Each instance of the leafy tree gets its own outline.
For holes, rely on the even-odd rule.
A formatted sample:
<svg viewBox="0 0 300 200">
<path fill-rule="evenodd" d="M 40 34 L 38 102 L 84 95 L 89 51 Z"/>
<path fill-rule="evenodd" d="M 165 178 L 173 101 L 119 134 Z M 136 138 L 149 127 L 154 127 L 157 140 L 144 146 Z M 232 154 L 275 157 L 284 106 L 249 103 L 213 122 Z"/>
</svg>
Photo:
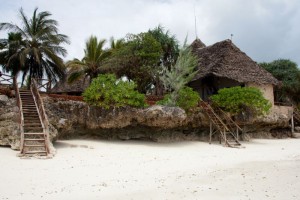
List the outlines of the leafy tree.
<svg viewBox="0 0 300 200">
<path fill-rule="evenodd" d="M 84 54 L 85 54 L 82 60 L 77 59 L 67 62 L 66 66 L 72 70 L 72 72 L 67 80 L 71 83 L 79 78 L 83 76 L 88 76 L 90 77 L 90 81 L 91 83 L 92 79 L 97 77 L 100 72 L 103 72 L 102 65 L 106 58 L 107 59 L 111 54 L 112 53 L 108 51 L 103 49 L 106 40 L 102 39 L 103 40 L 98 41 L 97 37 L 93 36 L 92 36 L 86 41 L 86 46 L 84 50 Z"/>
<path fill-rule="evenodd" d="M 146 33 L 141 33 L 137 35 L 131 34 L 127 35 L 125 39 L 125 43 L 119 48 L 113 51 L 112 56 L 106 63 L 106 69 L 111 72 L 116 74 L 118 77 L 127 76 L 128 80 L 133 81 L 137 83 L 137 88 L 139 92 L 146 93 L 151 87 L 153 83 L 152 74 L 159 61 L 161 53 L 161 46 L 150 34 Z"/>
<path fill-rule="evenodd" d="M 170 92 L 170 97 L 166 103 L 166 105 L 172 106 L 176 106 L 176 104 L 178 100 L 179 95 L 179 91 L 188 83 L 192 80 L 198 71 L 194 70 L 197 66 L 197 59 L 193 54 L 190 47 L 186 46 L 186 41 L 183 47 L 179 52 L 179 56 L 174 66 L 172 66 L 169 70 L 168 68 L 164 68 L 164 72 L 161 78 L 166 90 Z"/>
<path fill-rule="evenodd" d="M 170 35 L 170 33 L 169 31 L 165 31 L 164 29 L 165 28 L 160 25 L 155 28 L 151 30 L 151 29 L 147 32 L 151 35 L 161 44 L 162 50 L 160 61 L 159 65 L 160 64 L 161 66 L 161 64 L 167 67 L 171 67 L 176 61 L 179 54 L 179 45 L 175 35 Z"/>
<path fill-rule="evenodd" d="M 162 49 L 162 51 L 158 65 L 159 66 L 167 67 L 168 69 L 173 65 L 174 65 L 176 61 L 179 54 L 179 45 L 177 40 L 175 36 L 174 35 L 170 35 L 169 31 L 165 31 L 163 27 L 160 24 L 159 26 L 153 29 L 148 31 L 148 33 L 152 35 L 160 44 Z M 160 70 L 159 71 L 159 67 L 157 67 L 158 70 L 155 70 L 153 74 L 154 83 L 155 87 L 155 94 L 158 95 L 163 95 L 164 90 L 163 89 L 163 85 L 160 80 L 159 77 L 162 70 Z"/>
<path fill-rule="evenodd" d="M 262 93 L 259 89 L 250 87 L 242 87 L 238 86 L 236 87 L 235 87 L 220 89 L 216 95 L 211 96 L 212 101 L 220 107 L 234 115 L 240 114 L 240 113 L 248 111 L 250 109 L 254 115 L 262 115 L 267 114 L 271 107 L 272 106 L 270 102 L 264 98 Z"/>
<path fill-rule="evenodd" d="M 102 74 L 95 78 L 92 82 L 90 86 L 84 91 L 83 96 L 84 100 L 88 103 L 92 105 L 103 107 L 107 109 L 111 107 L 122 107 L 126 106 L 141 107 L 145 107 L 145 95 L 140 93 L 135 90 L 136 84 L 132 82 L 121 80 L 117 80 L 115 75 L 111 74 Z"/>
<path fill-rule="evenodd" d="M 170 68 L 172 64 L 174 64 L 177 58 L 179 50 L 178 43 L 175 37 L 170 35 L 169 31 L 164 31 L 163 26 L 158 26 L 158 27 L 145 33 L 135 34 L 129 34 L 123 39 L 117 40 L 111 39 L 111 47 L 112 57 L 108 59 L 105 65 L 106 71 L 116 74 L 119 77 L 126 76 L 130 80 L 137 82 L 137 87 L 140 92 L 145 93 L 155 88 L 156 94 L 161 95 L 163 94 L 163 87 L 159 77 L 162 70 L 162 66 Z"/>
<path fill-rule="evenodd" d="M 291 100 L 299 104 L 300 100 L 300 71 L 296 63 L 286 59 L 280 59 L 269 63 L 260 63 L 260 65 L 268 71 L 275 77 L 280 81 L 282 82 L 282 86 L 280 87 L 275 88 L 276 101 L 287 101 Z"/>
<path fill-rule="evenodd" d="M 182 108 L 187 111 L 197 106 L 200 99 L 200 97 L 198 93 L 194 91 L 193 90 L 192 88 L 185 86 L 183 88 L 179 90 L 177 102 L 176 100 L 176 106 L 178 106 Z M 165 105 L 167 105 L 170 100 L 171 96 L 172 95 L 169 94 L 165 95 L 164 99 L 158 102 L 158 104 Z"/>
<path fill-rule="evenodd" d="M 7 60 L 14 59 L 19 59 L 16 62 L 20 64 L 20 68 L 23 72 L 22 83 L 28 75 L 31 81 L 31 77 L 38 78 L 42 78 L 45 76 L 52 82 L 56 82 L 58 79 L 63 77 L 65 69 L 63 59 L 59 56 L 65 56 L 67 52 L 65 48 L 59 45 L 61 45 L 65 43 L 69 43 L 68 36 L 58 33 L 58 21 L 48 18 L 52 15 L 49 12 L 45 11 L 37 13 L 37 8 L 34 10 L 33 15 L 29 20 L 21 8 L 20 11 L 20 15 L 22 24 L 22 28 L 16 25 L 11 23 L 0 23 L 0 30 L 9 30 L 17 34 L 21 34 L 24 43 L 23 43 L 17 48 L 18 55 L 14 54 Z M 11 63 L 9 63 L 7 67 L 11 68 Z"/>
</svg>

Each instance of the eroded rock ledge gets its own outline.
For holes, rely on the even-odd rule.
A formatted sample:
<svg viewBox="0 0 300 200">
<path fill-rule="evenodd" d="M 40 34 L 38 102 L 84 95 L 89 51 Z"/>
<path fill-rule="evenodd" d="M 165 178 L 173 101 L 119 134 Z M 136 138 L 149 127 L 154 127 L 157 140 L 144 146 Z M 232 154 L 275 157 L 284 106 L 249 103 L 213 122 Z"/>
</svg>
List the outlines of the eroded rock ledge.
<svg viewBox="0 0 300 200">
<path fill-rule="evenodd" d="M 191 137 L 191 135 L 187 134 L 188 130 L 203 128 L 208 125 L 207 119 L 203 114 L 199 112 L 196 114 L 188 115 L 180 108 L 176 107 L 152 106 L 148 108 L 142 109 L 128 107 L 124 108 L 106 109 L 90 106 L 83 102 L 71 101 L 61 101 L 47 97 L 44 98 L 44 103 L 49 120 L 59 132 L 60 137 L 73 137 L 87 134 L 109 139 L 109 138 L 130 139 L 146 138 L 156 140 L 162 140 L 164 136 L 171 135 L 175 138 L 174 133 L 183 133 L 177 136 L 178 138 Z"/>
<path fill-rule="evenodd" d="M 45 107 L 50 124 L 50 139 L 54 141 L 59 138 L 74 138 L 82 136 L 94 137 L 106 139 L 138 139 L 158 141 L 198 140 L 207 141 L 209 133 L 209 120 L 200 110 L 196 110 L 192 113 L 186 114 L 185 111 L 177 107 L 153 106 L 144 109 L 130 108 L 132 107 L 105 110 L 101 108 L 90 106 L 84 102 L 74 101 L 63 101 L 53 98 L 47 97 L 43 97 Z M 11 146 L 12 149 L 19 149 L 20 142 L 19 121 L 19 110 L 16 104 L 15 99 L 11 99 L 4 95 L 0 95 L 0 146 Z M 247 140 L 252 137 L 284 137 L 289 136 L 289 122 L 291 115 L 273 112 L 267 116 L 258 119 L 252 123 L 242 126 L 245 132 L 241 138 Z"/>
<path fill-rule="evenodd" d="M 130 108 L 132 107 L 105 110 L 101 108 L 90 106 L 83 102 L 71 101 L 60 101 L 56 99 L 45 97 L 44 102 L 50 123 L 58 130 L 59 138 L 70 138 L 85 135 L 90 135 L 108 139 L 148 139 L 156 141 L 191 140 L 207 140 L 209 129 L 209 119 L 199 110 L 194 110 L 196 111 L 187 115 L 183 109 L 177 107 L 153 106 L 144 109 Z M 248 139 L 251 137 L 277 137 L 271 130 L 286 128 L 289 126 L 289 120 L 291 116 L 274 113 L 270 113 L 270 115 L 258 119 L 252 123 L 244 125 L 245 134 L 242 135 L 243 139 Z"/>
</svg>

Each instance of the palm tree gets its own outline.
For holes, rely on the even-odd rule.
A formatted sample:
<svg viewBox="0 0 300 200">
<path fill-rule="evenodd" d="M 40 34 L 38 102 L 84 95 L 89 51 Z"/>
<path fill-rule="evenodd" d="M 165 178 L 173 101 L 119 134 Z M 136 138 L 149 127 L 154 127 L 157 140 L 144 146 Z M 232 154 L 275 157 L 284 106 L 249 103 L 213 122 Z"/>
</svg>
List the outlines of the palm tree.
<svg viewBox="0 0 300 200">
<path fill-rule="evenodd" d="M 110 44 L 111 50 L 114 50 L 119 49 L 125 44 L 125 40 L 123 39 L 119 39 L 115 40 L 114 37 L 111 37 L 110 40 Z"/>
<path fill-rule="evenodd" d="M 20 62 L 19 64 L 20 58 L 20 50 L 24 44 L 24 42 L 22 39 L 22 35 L 19 33 L 10 32 L 9 34 L 8 32 L 8 39 L 0 39 L 0 63 L 2 66 L 5 72 L 11 72 L 12 76 L 16 76 L 21 69 L 20 68 Z"/>
<path fill-rule="evenodd" d="M 20 34 L 23 39 L 23 43 L 17 48 L 18 55 L 17 59 L 20 66 L 19 69 L 23 72 L 22 85 L 27 75 L 30 81 L 32 77 L 41 79 L 45 76 L 52 82 L 56 82 L 65 75 L 65 68 L 63 60 L 60 56 L 66 56 L 67 51 L 63 46 L 59 46 L 65 43 L 69 44 L 68 36 L 58 33 L 58 23 L 56 20 L 50 19 L 51 13 L 45 11 L 37 13 L 38 7 L 34 10 L 32 18 L 28 19 L 21 7 L 20 11 L 20 15 L 22 24 L 22 28 L 16 25 L 11 23 L 0 23 L 0 30 L 8 30 L 12 31 L 17 34 Z M 7 67 L 9 68 L 12 66 L 8 65 Z"/>
<path fill-rule="evenodd" d="M 83 78 L 90 77 L 90 83 L 92 79 L 97 77 L 99 73 L 103 72 L 102 65 L 106 58 L 110 56 L 111 52 L 103 49 L 104 45 L 106 41 L 105 39 L 98 41 L 97 37 L 93 36 L 92 36 L 87 40 L 86 45 L 84 52 L 84 56 L 82 60 L 77 59 L 67 62 L 66 66 L 72 70 L 72 72 L 68 78 L 68 82 L 71 83 L 76 80 L 83 76 L 85 77 Z"/>
</svg>

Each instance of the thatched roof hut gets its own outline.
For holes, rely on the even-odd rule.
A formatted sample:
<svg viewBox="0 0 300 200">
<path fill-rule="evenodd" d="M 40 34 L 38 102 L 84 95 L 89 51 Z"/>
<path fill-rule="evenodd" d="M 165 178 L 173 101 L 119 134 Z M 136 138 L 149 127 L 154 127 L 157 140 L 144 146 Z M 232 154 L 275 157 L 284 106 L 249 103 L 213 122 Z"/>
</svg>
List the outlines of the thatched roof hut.
<svg viewBox="0 0 300 200">
<path fill-rule="evenodd" d="M 279 83 L 277 79 L 273 77 L 271 73 L 267 72 L 264 68 L 260 67 L 259 65 L 243 52 L 239 48 L 233 44 L 231 40 L 225 40 L 204 48 L 203 47 L 197 48 L 192 47 L 194 51 L 199 59 L 198 67 L 199 71 L 193 80 L 203 78 L 209 75 L 213 75 L 218 77 L 222 77 L 230 79 L 235 80 L 241 83 L 246 83 L 253 82 L 259 84 L 269 84 L 276 85 Z"/>
<path fill-rule="evenodd" d="M 71 83 L 68 82 L 68 79 L 71 73 L 71 71 L 68 71 L 65 76 L 65 79 L 60 81 L 51 89 L 50 93 L 60 94 L 79 95 L 89 86 L 90 82 L 89 77 L 84 78 L 80 78 L 77 80 Z"/>
<path fill-rule="evenodd" d="M 257 87 L 263 92 L 264 96 L 272 102 L 274 101 L 273 90 L 273 86 L 278 85 L 279 81 L 270 73 L 261 67 L 254 61 L 237 47 L 233 44 L 231 40 L 225 40 L 206 47 L 205 47 L 198 41 L 193 42 L 191 46 L 193 52 L 198 58 L 198 69 L 199 71 L 194 78 L 189 84 L 190 87 L 199 92 L 201 97 L 205 100 L 212 94 L 216 94 L 219 89 L 227 87 L 242 86 L 246 86 Z"/>
</svg>

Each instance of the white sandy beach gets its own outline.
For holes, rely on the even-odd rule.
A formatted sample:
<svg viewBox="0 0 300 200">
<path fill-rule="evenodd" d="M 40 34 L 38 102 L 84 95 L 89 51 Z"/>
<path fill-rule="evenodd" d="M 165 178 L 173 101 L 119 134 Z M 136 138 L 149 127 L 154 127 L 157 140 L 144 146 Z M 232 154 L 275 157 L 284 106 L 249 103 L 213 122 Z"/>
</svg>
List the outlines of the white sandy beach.
<svg viewBox="0 0 300 200">
<path fill-rule="evenodd" d="M 183 142 L 163 144 L 159 143 L 135 141 L 65 140 L 56 142 L 57 154 L 53 159 L 21 159 L 15 156 L 17 152 L 5 147 L 0 148 L 0 168 L 1 172 L 0 191 L 0 200 L 17 200 L 54 199 L 69 200 L 132 199 L 140 200 L 145 199 L 161 200 L 188 199 L 204 199 L 257 200 L 268 199 L 287 200 L 300 199 L 300 139 L 264 140 L 260 139 L 242 144 L 247 148 L 241 149 L 224 148 L 218 144 L 210 144 L 203 142 Z"/>
</svg>

